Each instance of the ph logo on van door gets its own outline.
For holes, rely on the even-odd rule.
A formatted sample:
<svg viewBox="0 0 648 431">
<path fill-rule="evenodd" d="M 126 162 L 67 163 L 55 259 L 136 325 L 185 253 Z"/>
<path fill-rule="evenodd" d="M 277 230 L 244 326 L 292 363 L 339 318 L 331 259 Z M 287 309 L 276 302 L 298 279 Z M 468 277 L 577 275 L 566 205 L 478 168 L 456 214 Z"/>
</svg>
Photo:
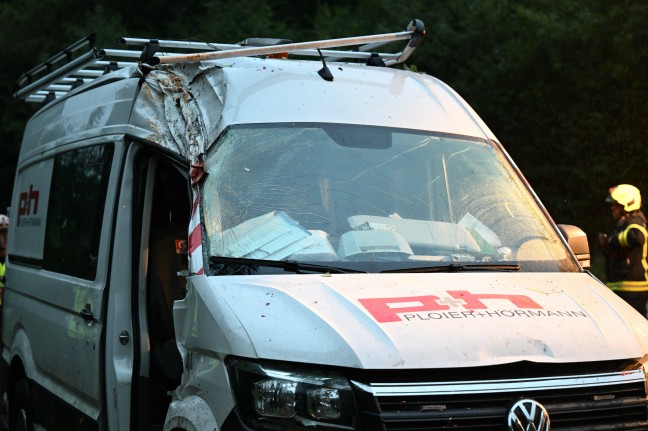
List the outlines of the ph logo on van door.
<svg viewBox="0 0 648 431">
<path fill-rule="evenodd" d="M 39 198 L 40 192 L 34 189 L 32 184 L 30 184 L 28 191 L 20 192 L 19 196 L 18 217 L 17 225 L 22 226 L 35 226 L 40 225 L 40 218 L 35 218 L 31 217 L 38 214 Z"/>
</svg>

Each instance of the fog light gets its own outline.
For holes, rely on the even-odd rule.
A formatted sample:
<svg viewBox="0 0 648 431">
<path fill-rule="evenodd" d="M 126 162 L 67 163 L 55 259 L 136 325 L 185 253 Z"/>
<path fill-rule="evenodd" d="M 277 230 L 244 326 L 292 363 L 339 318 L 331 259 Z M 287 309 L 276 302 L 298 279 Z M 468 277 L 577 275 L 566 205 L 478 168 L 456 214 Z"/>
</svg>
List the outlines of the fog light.
<svg viewBox="0 0 648 431">
<path fill-rule="evenodd" d="M 307 399 L 308 413 L 314 418 L 318 420 L 336 420 L 340 418 L 341 414 L 340 395 L 338 389 L 322 388 L 318 388 L 307 391 Z"/>
<path fill-rule="evenodd" d="M 297 384 L 292 382 L 277 380 L 264 380 L 254 384 L 253 394 L 254 398 L 255 409 L 258 414 L 269 417 L 290 418 L 295 415 L 295 398 Z"/>
</svg>

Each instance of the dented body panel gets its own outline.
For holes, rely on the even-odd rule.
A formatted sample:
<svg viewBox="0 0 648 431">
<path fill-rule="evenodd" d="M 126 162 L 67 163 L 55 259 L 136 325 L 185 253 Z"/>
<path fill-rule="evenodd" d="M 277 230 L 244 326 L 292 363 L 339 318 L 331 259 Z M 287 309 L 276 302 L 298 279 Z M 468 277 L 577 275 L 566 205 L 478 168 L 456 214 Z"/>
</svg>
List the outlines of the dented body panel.
<svg viewBox="0 0 648 431">
<path fill-rule="evenodd" d="M 433 77 L 412 72 L 393 73 L 390 69 L 371 68 L 350 64 L 333 66 L 335 79 L 333 83 L 321 79 L 317 74 L 318 66 L 317 62 L 246 58 L 231 59 L 164 69 L 149 73 L 136 103 L 133 122 L 147 126 L 155 133 L 149 140 L 166 146 L 192 159 L 199 152 L 205 152 L 226 127 L 237 124 L 299 122 L 346 123 L 353 117 L 352 124 L 358 124 L 416 129 L 495 139 L 491 131 L 462 99 L 446 85 Z"/>
<path fill-rule="evenodd" d="M 601 360 L 612 360 L 639 356 L 648 348 L 646 334 L 639 316 L 629 313 L 625 303 L 585 274 L 505 274 L 501 275 L 469 274 L 451 275 L 395 274 L 337 275 L 329 277 L 317 275 L 252 276 L 248 277 L 230 276 L 191 279 L 190 297 L 178 303 L 176 312 L 185 310 L 184 301 L 199 301 L 194 319 L 178 318 L 180 339 L 187 348 L 269 359 L 365 369 L 410 369 L 488 366 L 521 361 L 546 362 L 586 362 L 595 356 Z M 616 306 L 626 314 L 615 311 Z M 201 335 L 210 332 L 208 339 Z"/>
</svg>

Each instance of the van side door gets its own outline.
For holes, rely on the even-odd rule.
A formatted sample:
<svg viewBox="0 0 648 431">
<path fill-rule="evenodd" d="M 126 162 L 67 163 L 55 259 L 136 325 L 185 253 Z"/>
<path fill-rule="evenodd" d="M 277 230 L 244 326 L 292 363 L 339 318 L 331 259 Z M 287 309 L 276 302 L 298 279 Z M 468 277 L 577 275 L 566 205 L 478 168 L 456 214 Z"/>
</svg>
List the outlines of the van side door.
<svg viewBox="0 0 648 431">
<path fill-rule="evenodd" d="M 187 258 L 180 244 L 186 242 L 190 208 L 188 193 L 188 167 L 138 142 L 131 142 L 125 156 L 113 241 L 110 281 L 111 289 L 107 305 L 106 350 L 105 354 L 107 415 L 109 429 L 123 430 L 134 429 L 161 429 L 171 400 L 170 392 L 178 386 L 182 365 L 176 346 L 172 314 L 173 301 L 184 297 L 184 278 L 177 273 L 187 268 Z"/>
<path fill-rule="evenodd" d="M 11 377 L 16 380 L 27 382 L 35 423 L 48 430 L 82 429 L 99 429 L 102 406 L 102 336 L 106 317 L 102 311 L 107 285 L 108 261 L 115 182 L 119 168 L 118 158 L 121 147 L 116 136 L 113 140 L 102 138 L 61 146 L 19 167 L 12 204 L 16 221 L 10 238 L 9 259 L 11 268 L 5 293 L 3 340 L 22 361 L 20 373 Z"/>
</svg>

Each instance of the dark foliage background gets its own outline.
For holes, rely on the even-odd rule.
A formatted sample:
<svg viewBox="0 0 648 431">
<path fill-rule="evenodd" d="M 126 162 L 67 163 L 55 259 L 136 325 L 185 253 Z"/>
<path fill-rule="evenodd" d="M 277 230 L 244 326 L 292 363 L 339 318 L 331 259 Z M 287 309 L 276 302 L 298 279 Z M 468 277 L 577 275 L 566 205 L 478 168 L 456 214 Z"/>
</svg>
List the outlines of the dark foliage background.
<svg viewBox="0 0 648 431">
<path fill-rule="evenodd" d="M 234 43 L 251 36 L 284 37 L 296 42 L 403 30 L 412 17 L 425 21 L 427 37 L 407 64 L 447 82 L 471 104 L 500 139 L 557 222 L 578 225 L 588 232 L 594 256 L 594 273 L 600 273 L 600 258 L 594 245 L 595 232 L 607 229 L 609 213 L 603 201 L 608 187 L 625 182 L 636 185 L 648 195 L 646 149 L 648 77 L 648 1 L 634 0 L 411 0 L 400 2 L 389 0 L 199 0 L 142 2 L 134 0 L 1 0 L 0 11 L 0 213 L 10 204 L 15 165 L 25 122 L 37 107 L 12 98 L 12 88 L 19 75 L 87 34 L 96 33 L 99 47 L 118 47 L 118 36 L 201 40 Z"/>
</svg>

